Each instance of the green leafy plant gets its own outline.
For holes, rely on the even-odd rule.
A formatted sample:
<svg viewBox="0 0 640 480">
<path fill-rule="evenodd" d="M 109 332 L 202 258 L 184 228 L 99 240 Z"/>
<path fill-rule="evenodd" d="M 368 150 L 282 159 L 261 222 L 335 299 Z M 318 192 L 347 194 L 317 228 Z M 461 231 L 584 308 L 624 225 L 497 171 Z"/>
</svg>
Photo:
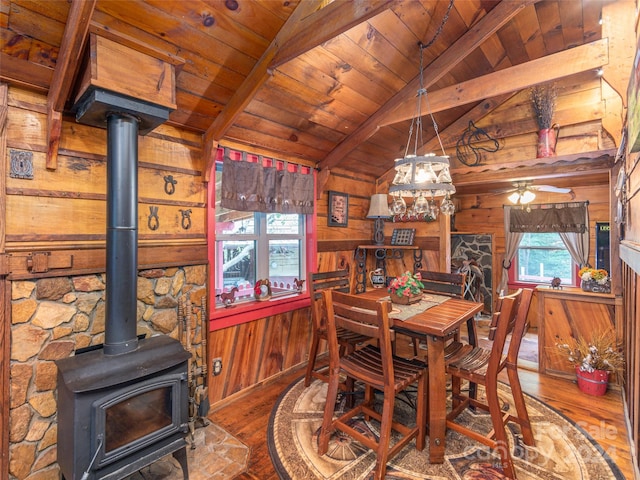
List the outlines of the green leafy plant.
<svg viewBox="0 0 640 480">
<path fill-rule="evenodd" d="M 402 275 L 395 278 L 391 281 L 388 288 L 388 292 L 395 294 L 400 297 L 416 295 L 422 292 L 424 285 L 421 281 L 421 277 L 420 273 L 413 274 L 408 271 Z"/>
<path fill-rule="evenodd" d="M 610 372 L 622 370 L 624 363 L 624 357 L 617 344 L 615 333 L 611 328 L 603 332 L 597 332 L 593 334 L 591 338 L 587 340 L 580 336 L 577 340 L 573 337 L 566 340 L 559 340 L 555 345 L 561 353 L 565 355 L 568 362 L 577 367 L 582 371 L 591 372 L 598 370 L 605 370 Z"/>
</svg>

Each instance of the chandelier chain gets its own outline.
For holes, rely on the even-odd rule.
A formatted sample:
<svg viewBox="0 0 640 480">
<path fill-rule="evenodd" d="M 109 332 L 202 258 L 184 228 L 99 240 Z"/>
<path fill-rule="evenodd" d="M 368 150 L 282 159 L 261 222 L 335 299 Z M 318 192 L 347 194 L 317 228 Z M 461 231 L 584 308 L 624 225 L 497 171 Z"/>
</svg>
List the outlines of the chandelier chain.
<svg viewBox="0 0 640 480">
<path fill-rule="evenodd" d="M 420 42 L 421 54 L 423 49 L 428 48 L 432 45 L 441 33 L 445 25 L 449 18 L 450 12 L 454 4 L 454 0 L 450 0 L 447 10 L 437 30 L 431 40 L 425 45 Z"/>
</svg>

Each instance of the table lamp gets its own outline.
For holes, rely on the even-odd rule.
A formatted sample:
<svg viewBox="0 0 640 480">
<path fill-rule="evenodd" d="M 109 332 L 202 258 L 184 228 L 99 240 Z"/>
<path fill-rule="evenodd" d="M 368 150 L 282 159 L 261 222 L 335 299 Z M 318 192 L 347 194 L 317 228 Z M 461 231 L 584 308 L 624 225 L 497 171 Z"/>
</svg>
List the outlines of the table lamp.
<svg viewBox="0 0 640 480">
<path fill-rule="evenodd" d="M 373 241 L 375 245 L 384 245 L 384 218 L 390 218 L 391 216 L 387 201 L 387 194 L 374 194 L 371 198 L 369 211 L 366 218 L 375 218 Z"/>
</svg>

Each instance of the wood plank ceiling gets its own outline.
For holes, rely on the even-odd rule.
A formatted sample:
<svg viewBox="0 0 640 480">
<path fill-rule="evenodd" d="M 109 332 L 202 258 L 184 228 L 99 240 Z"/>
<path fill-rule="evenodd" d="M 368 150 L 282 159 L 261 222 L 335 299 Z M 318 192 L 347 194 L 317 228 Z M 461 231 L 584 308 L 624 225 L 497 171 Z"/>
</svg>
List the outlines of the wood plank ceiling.
<svg viewBox="0 0 640 480">
<path fill-rule="evenodd" d="M 633 0 L 612 2 L 588 0 L 499 1 L 481 0 L 371 0 L 367 1 L 285 0 L 72 0 L 9 0 L 0 5 L 0 80 L 49 93 L 50 133 L 55 140 L 56 124 L 71 108 L 68 101 L 80 53 L 88 32 L 96 32 L 125 43 L 158 52 L 178 66 L 176 108 L 168 123 L 202 133 L 207 155 L 217 144 L 247 145 L 250 151 L 299 161 L 323 169 L 339 168 L 387 182 L 395 159 L 405 153 L 411 120 L 416 111 L 420 58 L 419 42 L 425 43 L 423 80 L 429 102 L 422 112 L 432 112 L 447 154 L 451 155 L 458 191 L 479 191 L 486 186 L 486 179 L 465 181 L 471 171 L 456 158 L 456 144 L 472 120 L 507 147 L 502 155 L 483 155 L 492 180 L 509 184 L 519 176 L 501 171 L 499 165 L 517 163 L 523 159 L 514 157 L 520 137 L 534 135 L 537 128 L 529 107 L 528 90 L 531 85 L 553 81 L 559 88 L 558 119 L 568 131 L 598 130 L 603 138 L 594 146 L 567 149 L 570 160 L 593 160 L 617 148 L 634 41 L 619 44 L 630 29 L 617 26 L 603 38 L 603 11 L 619 23 L 620 10 L 635 15 Z M 426 149 L 440 149 L 429 116 L 424 116 Z M 518 177 L 537 178 L 545 169 L 538 168 Z M 561 185 L 561 171 L 543 182 Z M 607 64 L 604 78 L 595 72 Z"/>
</svg>

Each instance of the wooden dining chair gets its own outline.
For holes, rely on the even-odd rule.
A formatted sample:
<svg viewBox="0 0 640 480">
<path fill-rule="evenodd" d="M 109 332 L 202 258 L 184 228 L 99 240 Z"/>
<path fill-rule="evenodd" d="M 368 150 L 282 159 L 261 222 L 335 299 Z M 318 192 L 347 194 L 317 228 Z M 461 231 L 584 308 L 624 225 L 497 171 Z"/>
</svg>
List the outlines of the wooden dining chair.
<svg viewBox="0 0 640 480">
<path fill-rule="evenodd" d="M 310 275 L 310 287 L 312 326 L 312 340 L 305 377 L 305 386 L 309 386 L 313 377 L 328 382 L 328 375 L 325 368 L 316 369 L 316 362 L 321 342 L 327 340 L 326 327 L 326 311 L 321 291 L 332 289 L 345 293 L 350 293 L 350 278 L 348 270 L 338 270 L 333 271 L 314 273 Z M 358 344 L 368 341 L 368 337 L 347 331 L 338 330 L 338 340 L 341 355 L 352 352 Z M 353 391 L 352 386 L 342 384 L 344 390 Z"/>
<path fill-rule="evenodd" d="M 427 407 L 427 370 L 422 362 L 400 358 L 393 355 L 392 341 L 394 334 L 392 321 L 388 315 L 391 302 L 373 300 L 329 290 L 323 292 L 327 314 L 327 329 L 329 345 L 330 369 L 327 397 L 319 440 L 319 454 L 325 454 L 328 450 L 331 434 L 337 429 L 347 434 L 362 444 L 376 452 L 377 459 L 374 471 L 374 479 L 385 478 L 387 460 L 396 454 L 415 437 L 417 450 L 423 450 L 425 446 Z M 365 390 L 363 402 L 334 418 L 334 412 L 341 374 L 363 383 Z M 393 420 L 393 416 L 396 394 L 417 383 L 416 424 L 410 427 Z M 337 329 L 342 329 L 377 339 L 377 345 L 369 344 L 341 357 L 339 352 Z M 367 436 L 351 424 L 350 420 L 362 414 L 366 420 L 373 418 L 380 422 L 379 438 Z M 383 400 L 381 414 L 374 408 L 375 390 L 382 392 Z M 398 432 L 401 436 L 395 443 L 391 444 L 392 431 Z"/>
<path fill-rule="evenodd" d="M 439 295 L 449 296 L 453 298 L 464 298 L 466 275 L 464 274 L 418 270 L 421 276 L 421 281 L 424 285 L 423 292 Z M 476 346 L 477 332 L 474 319 L 472 318 L 467 321 L 467 327 L 469 343 Z M 423 338 L 411 336 L 414 352 L 414 356 L 418 356 L 419 345 Z M 461 337 L 458 329 L 453 335 L 455 341 L 459 342 Z M 448 348 L 451 350 L 460 346 L 459 343 Z"/>
<path fill-rule="evenodd" d="M 497 451 L 500 456 L 504 473 L 510 478 L 515 479 L 516 475 L 510 451 L 505 428 L 506 423 L 510 421 L 517 423 L 520 427 L 525 445 L 535 446 L 535 442 L 518 375 L 517 366 L 518 354 L 522 340 L 527 328 L 527 318 L 532 296 L 532 289 L 520 289 L 513 294 L 499 299 L 496 313 L 494 313 L 492 325 L 495 333 L 491 349 L 487 349 L 468 345 L 461 351 L 459 356 L 447 364 L 447 373 L 452 376 L 452 408 L 447 417 L 447 427 L 484 444 Z M 456 417 L 468 407 L 484 409 L 490 413 L 493 429 L 488 433 L 483 433 L 455 422 Z M 514 401 L 515 411 L 505 412 L 501 410 L 498 394 L 498 376 L 505 368 Z M 482 402 L 470 395 L 463 394 L 461 384 L 463 380 L 484 386 L 486 401 Z M 508 335 L 512 335 L 506 355 L 503 354 Z"/>
</svg>

